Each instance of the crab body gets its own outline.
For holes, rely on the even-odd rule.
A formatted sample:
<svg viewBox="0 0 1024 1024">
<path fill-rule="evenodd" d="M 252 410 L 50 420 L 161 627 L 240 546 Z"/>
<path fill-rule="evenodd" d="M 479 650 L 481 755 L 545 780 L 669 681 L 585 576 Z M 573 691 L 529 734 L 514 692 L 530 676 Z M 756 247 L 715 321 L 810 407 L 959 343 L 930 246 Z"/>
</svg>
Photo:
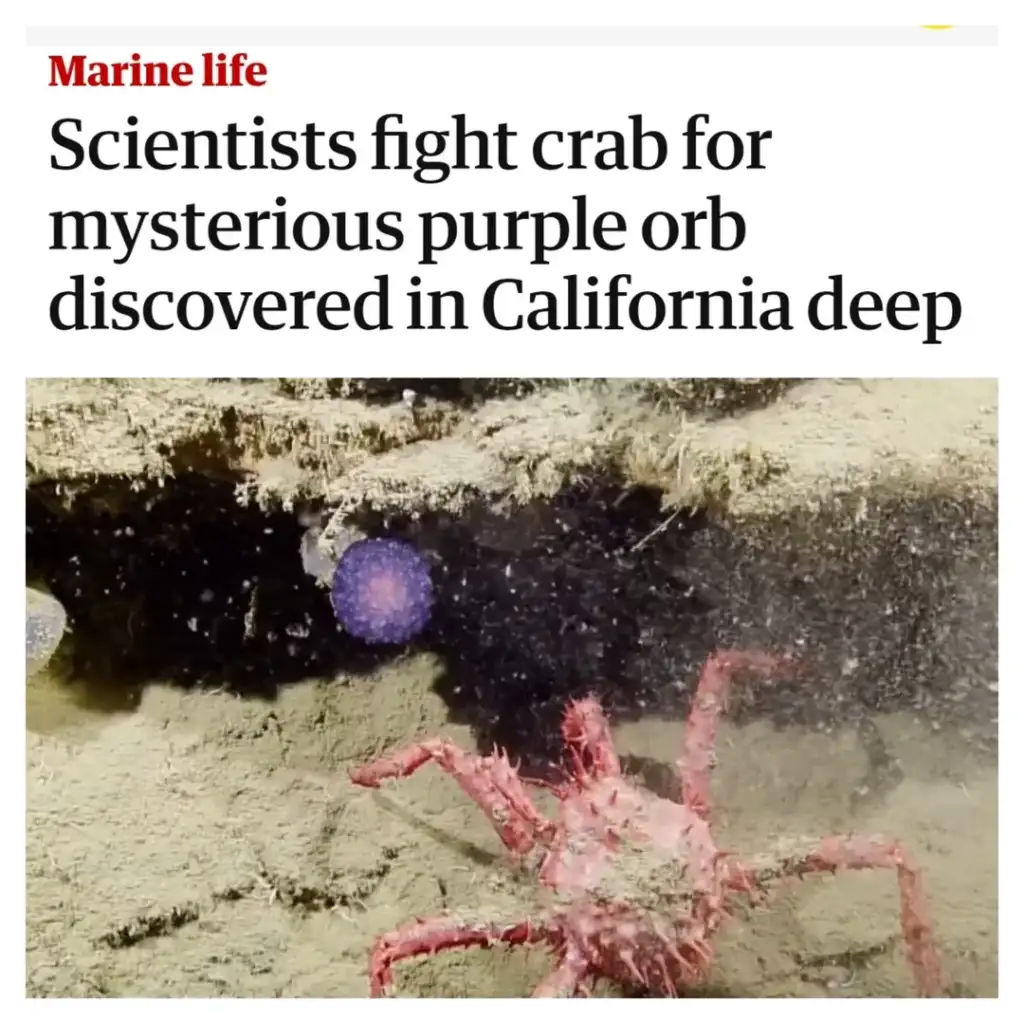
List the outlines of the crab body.
<svg viewBox="0 0 1024 1024">
<path fill-rule="evenodd" d="M 716 928 L 721 916 L 725 858 L 716 848 L 707 822 L 684 805 L 648 794 L 614 772 L 603 776 L 574 775 L 562 790 L 557 828 L 539 866 L 539 881 L 553 892 L 552 923 L 559 935 L 591 965 L 591 973 L 630 987 L 641 987 L 669 994 L 698 983 L 710 962 L 709 934 Z M 585 701 L 571 706 L 570 715 L 593 714 L 597 706 Z"/>
<path fill-rule="evenodd" d="M 558 814 L 552 821 L 539 813 L 525 782 L 501 751 L 485 758 L 465 752 L 447 740 L 428 740 L 352 771 L 354 783 L 375 788 L 383 779 L 404 777 L 431 761 L 450 775 L 488 816 L 506 848 L 535 871 L 547 898 L 544 911 L 518 920 L 445 916 L 415 922 L 379 937 L 370 955 L 371 995 L 387 993 L 393 962 L 450 948 L 544 942 L 555 952 L 556 966 L 533 994 L 569 996 L 588 992 L 598 977 L 657 995 L 674 996 L 705 981 L 713 959 L 712 938 L 728 913 L 728 898 L 741 894 L 758 896 L 778 880 L 846 868 L 895 869 L 899 881 L 902 932 L 918 991 L 922 996 L 942 993 L 942 970 L 917 870 L 900 843 L 864 837 L 834 837 L 793 847 L 786 857 L 765 856 L 746 864 L 717 849 L 709 821 L 709 790 L 717 726 L 734 672 L 767 676 L 796 668 L 790 658 L 743 651 L 718 651 L 707 660 L 701 673 L 678 766 L 681 788 L 679 803 L 653 795 L 623 777 L 606 718 L 594 697 L 569 703 L 562 722 L 569 769 L 563 782 L 550 786 L 558 800 Z"/>
</svg>

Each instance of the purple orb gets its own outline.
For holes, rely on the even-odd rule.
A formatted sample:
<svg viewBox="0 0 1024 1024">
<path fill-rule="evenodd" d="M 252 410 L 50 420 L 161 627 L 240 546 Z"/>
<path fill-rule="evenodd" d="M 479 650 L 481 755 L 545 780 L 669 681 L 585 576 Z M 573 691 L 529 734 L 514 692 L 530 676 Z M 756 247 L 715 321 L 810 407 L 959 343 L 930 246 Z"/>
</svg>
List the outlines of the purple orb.
<svg viewBox="0 0 1024 1024">
<path fill-rule="evenodd" d="M 331 601 L 336 617 L 348 633 L 369 643 L 390 644 L 405 643 L 421 632 L 429 620 L 433 602 L 433 591 L 428 561 L 412 544 L 393 539 L 364 539 L 351 544 L 343 553 L 334 573 L 331 591 Z"/>
</svg>

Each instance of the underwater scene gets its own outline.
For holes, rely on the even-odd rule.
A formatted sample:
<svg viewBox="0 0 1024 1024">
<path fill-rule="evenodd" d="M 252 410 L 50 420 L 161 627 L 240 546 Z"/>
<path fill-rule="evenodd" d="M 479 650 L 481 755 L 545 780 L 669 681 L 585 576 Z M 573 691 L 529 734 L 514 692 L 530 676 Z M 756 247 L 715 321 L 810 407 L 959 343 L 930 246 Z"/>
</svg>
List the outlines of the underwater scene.
<svg viewBox="0 0 1024 1024">
<path fill-rule="evenodd" d="M 26 994 L 31 997 L 993 997 L 998 994 L 997 835 L 998 632 L 997 381 L 980 379 L 131 379 L 29 379 L 26 412 Z"/>
</svg>

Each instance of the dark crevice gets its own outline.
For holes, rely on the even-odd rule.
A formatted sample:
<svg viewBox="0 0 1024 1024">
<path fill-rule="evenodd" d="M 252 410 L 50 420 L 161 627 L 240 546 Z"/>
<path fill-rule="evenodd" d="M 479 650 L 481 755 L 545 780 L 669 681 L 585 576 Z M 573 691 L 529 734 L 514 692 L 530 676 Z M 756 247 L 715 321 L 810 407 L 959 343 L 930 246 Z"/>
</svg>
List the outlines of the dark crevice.
<svg viewBox="0 0 1024 1024">
<path fill-rule="evenodd" d="M 336 623 L 324 589 L 303 571 L 298 552 L 303 528 L 294 514 L 238 506 L 232 485 L 190 473 L 132 496 L 96 503 L 82 496 L 69 511 L 58 511 L 39 487 L 29 491 L 27 551 L 29 575 L 46 583 L 68 611 L 73 635 L 71 672 L 78 678 L 103 686 L 135 686 L 157 679 L 188 685 L 224 686 L 243 695 L 273 699 L 280 685 L 339 671 L 344 664 L 358 671 L 375 667 L 384 655 L 351 641 Z"/>
<path fill-rule="evenodd" d="M 566 382 L 540 380 L 484 378 L 384 378 L 362 379 L 333 378 L 319 379 L 283 378 L 277 382 L 282 393 L 290 397 L 301 398 L 311 396 L 337 398 L 358 398 L 372 405 L 386 405 L 401 401 L 409 390 L 421 398 L 431 398 L 464 407 L 472 407 L 487 398 L 500 397 L 521 397 L 545 385 Z"/>
<path fill-rule="evenodd" d="M 782 514 L 741 530 L 710 521 L 699 512 L 666 519 L 658 492 L 597 478 L 502 519 L 476 507 L 460 517 L 366 518 L 365 529 L 415 540 L 432 558 L 437 595 L 434 620 L 414 646 L 440 654 L 446 670 L 436 685 L 454 720 L 471 724 L 483 750 L 497 742 L 536 766 L 559 756 L 558 718 L 566 698 L 596 691 L 617 720 L 644 714 L 685 714 L 701 663 L 716 645 L 783 648 L 799 652 L 810 668 L 803 678 L 745 690 L 731 714 L 766 716 L 780 726 L 857 722 L 873 710 L 913 708 L 935 720 L 966 722 L 994 746 L 996 655 L 997 514 L 966 499 L 862 495 L 831 519 L 808 513 Z M 111 707 L 110 691 L 130 692 L 153 680 L 230 689 L 244 696 L 273 701 L 280 687 L 303 680 L 372 672 L 409 650 L 373 649 L 345 635 L 335 621 L 325 590 L 304 572 L 298 552 L 303 528 L 295 513 L 237 506 L 233 482 L 188 474 L 136 491 L 108 479 L 65 510 L 50 487 L 34 486 L 27 499 L 29 577 L 45 582 L 68 610 L 73 636 L 70 671 L 96 691 L 96 704 Z"/>
</svg>

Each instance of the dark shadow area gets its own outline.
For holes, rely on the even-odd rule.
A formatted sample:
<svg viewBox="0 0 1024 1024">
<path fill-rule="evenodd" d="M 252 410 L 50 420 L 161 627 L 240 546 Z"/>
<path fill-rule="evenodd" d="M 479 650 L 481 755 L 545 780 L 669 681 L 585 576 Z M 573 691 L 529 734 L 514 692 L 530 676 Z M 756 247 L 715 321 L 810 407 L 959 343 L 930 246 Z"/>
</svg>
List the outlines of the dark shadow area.
<svg viewBox="0 0 1024 1024">
<path fill-rule="evenodd" d="M 997 523 L 995 510 L 964 498 L 859 494 L 825 512 L 793 512 L 738 529 L 692 514 L 665 515 L 657 492 L 596 479 L 503 518 L 476 508 L 462 516 L 365 522 L 370 532 L 404 536 L 417 542 L 433 559 L 437 598 L 434 619 L 416 646 L 439 653 L 446 669 L 436 686 L 455 720 L 471 726 L 483 751 L 499 743 L 539 775 L 561 756 L 559 722 L 566 699 L 595 691 L 615 721 L 645 715 L 685 718 L 701 664 L 718 645 L 797 651 L 809 668 L 803 678 L 739 688 L 729 714 L 822 728 L 857 721 L 873 710 L 912 709 L 935 721 L 956 721 L 994 749 L 997 699 Z M 96 690 L 95 707 L 114 706 L 110 690 L 137 688 L 151 680 L 225 687 L 246 696 L 274 699 L 279 686 L 315 677 L 372 672 L 409 649 L 371 648 L 350 638 L 336 623 L 325 589 L 304 573 L 299 553 L 303 528 L 295 513 L 237 506 L 233 483 L 185 473 L 166 484 L 139 491 L 104 480 L 67 510 L 50 488 L 34 487 L 27 494 L 27 559 L 30 578 L 45 581 L 70 614 L 72 674 Z"/>
<path fill-rule="evenodd" d="M 111 706 L 111 690 L 132 689 L 156 679 L 187 685 L 223 686 L 244 696 L 274 699 L 280 685 L 347 670 L 368 672 L 393 653 L 375 650 L 347 636 L 336 622 L 325 590 L 303 571 L 298 549 L 303 529 L 294 513 L 238 506 L 233 483 L 185 473 L 161 488 L 156 485 L 135 493 L 106 484 L 96 490 L 103 500 L 80 498 L 68 512 L 45 487 L 32 488 L 27 497 L 27 563 L 29 579 L 42 580 L 67 609 L 72 636 L 69 672 L 93 692 L 95 708 Z"/>
<path fill-rule="evenodd" d="M 793 651 L 806 665 L 802 677 L 737 688 L 729 713 L 738 718 L 764 715 L 781 727 L 794 724 L 822 728 L 861 722 L 868 711 L 910 709 L 931 720 L 960 722 L 982 745 L 995 749 L 997 663 L 997 524 L 995 511 L 960 498 L 857 495 L 828 514 L 792 513 L 741 530 L 683 515 L 652 535 L 666 519 L 655 493 L 633 491 L 624 502 L 596 488 L 562 496 L 547 509 L 545 523 L 528 548 L 513 552 L 475 543 L 472 536 L 453 528 L 442 551 L 441 599 L 432 642 L 445 656 L 449 673 L 437 684 L 455 719 L 472 724 L 484 751 L 497 742 L 536 768 L 560 757 L 559 721 L 566 699 L 596 691 L 615 720 L 653 714 L 681 720 L 687 714 L 701 665 L 714 648 L 721 646 Z"/>
<path fill-rule="evenodd" d="M 651 625 L 671 618 L 673 643 L 694 658 L 714 645 L 713 606 L 690 583 L 685 568 L 689 550 L 705 522 L 702 514 L 684 515 L 647 540 L 666 520 L 658 491 L 596 483 L 569 490 L 510 519 L 503 529 L 488 523 L 487 543 L 480 543 L 475 523 L 451 523 L 437 540 L 439 605 L 428 643 L 443 655 L 448 670 L 437 686 L 455 719 L 473 725 L 483 750 L 495 744 L 506 747 L 537 771 L 560 754 L 559 722 L 566 699 L 595 692 L 612 715 L 640 714 L 664 703 L 664 681 L 647 679 L 637 671 L 638 655 L 658 639 Z"/>
<path fill-rule="evenodd" d="M 716 631 L 719 644 L 794 648 L 814 669 L 812 685 L 800 680 L 751 691 L 751 711 L 770 715 L 776 722 L 823 726 L 857 717 L 859 711 L 914 709 L 933 719 L 987 722 L 998 704 L 988 686 L 998 678 L 998 522 L 995 508 L 958 495 L 900 496 L 862 491 L 832 502 L 828 513 L 798 510 L 766 520 L 757 530 L 737 531 L 718 526 L 703 533 L 692 551 L 688 567 L 694 582 L 720 608 Z"/>
<path fill-rule="evenodd" d="M 754 379 L 732 378 L 698 378 L 676 379 L 667 378 L 644 381 L 640 389 L 649 401 L 664 408 L 681 409 L 691 416 L 713 421 L 769 407 L 798 385 L 814 378 L 764 378 Z"/>
<path fill-rule="evenodd" d="M 546 382 L 538 380 L 487 378 L 375 378 L 357 379 L 335 378 L 316 382 L 326 398 L 356 397 L 372 405 L 386 405 L 402 401 L 405 393 L 412 390 L 420 398 L 431 398 L 465 407 L 470 407 L 488 398 L 499 397 L 521 397 L 535 390 Z M 279 386 L 282 392 L 290 397 L 300 398 L 309 394 L 310 382 L 301 378 L 293 379 L 279 379 Z"/>
</svg>

